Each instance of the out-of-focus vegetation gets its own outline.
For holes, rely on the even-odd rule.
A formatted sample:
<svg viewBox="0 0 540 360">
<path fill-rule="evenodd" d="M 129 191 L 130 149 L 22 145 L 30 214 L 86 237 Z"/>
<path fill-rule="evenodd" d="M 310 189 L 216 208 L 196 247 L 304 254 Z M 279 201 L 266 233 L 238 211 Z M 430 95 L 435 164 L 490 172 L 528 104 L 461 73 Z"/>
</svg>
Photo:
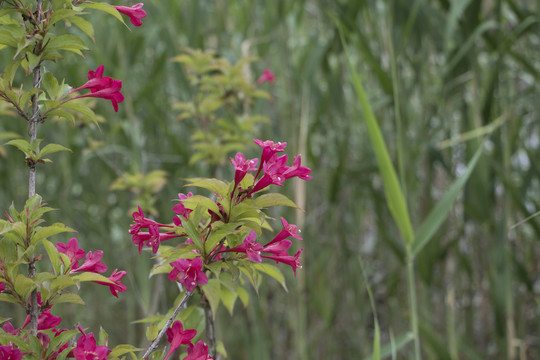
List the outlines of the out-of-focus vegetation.
<svg viewBox="0 0 540 360">
<path fill-rule="evenodd" d="M 335 23 L 330 14 L 340 20 L 356 71 L 363 75 L 364 85 L 398 173 L 415 230 L 483 143 L 483 154 L 446 221 L 415 260 L 420 342 L 424 359 L 532 359 L 540 357 L 539 287 L 540 189 L 538 100 L 540 3 L 514 0 L 402 0 L 380 1 L 338 0 L 207 1 L 199 0 L 155 0 L 144 4 L 148 15 L 132 33 L 112 18 L 92 16 L 98 46 L 91 45 L 85 59 L 70 56 L 55 73 L 70 79 L 70 83 L 85 83 L 86 72 L 104 63 L 108 73 L 123 81 L 126 100 L 115 114 L 106 102 L 97 102 L 98 111 L 107 120 L 98 127 L 82 120 L 74 125 L 64 121 L 39 126 L 38 137 L 67 146 L 74 152 L 52 155 L 54 163 L 39 167 L 37 191 L 56 210 L 49 221 L 61 221 L 78 230 L 77 239 L 86 248 L 104 249 L 106 264 L 130 271 L 125 282 L 129 289 L 116 301 L 103 288 L 83 294 L 88 307 L 64 306 L 73 324 L 79 320 L 96 332 L 100 323 L 111 336 L 110 343 L 144 344 L 144 328 L 130 322 L 169 308 L 178 292 L 165 277 L 147 278 L 153 260 L 139 255 L 128 234 L 134 193 L 110 190 L 122 173 L 140 177 L 161 169 L 168 174 L 151 180 L 144 192 L 146 197 L 155 194 L 155 201 L 149 201 L 157 216 L 169 213 L 178 192 L 182 191 L 183 178 L 214 175 L 212 166 L 188 162 L 193 155 L 191 136 L 200 127 L 192 118 L 178 119 L 174 104 L 191 100 L 195 92 L 181 63 L 171 61 L 187 48 L 211 50 L 233 62 L 256 55 L 261 60 L 250 64 L 247 75 L 256 79 L 266 67 L 276 75 L 275 83 L 261 85 L 273 98 L 256 102 L 253 113 L 266 115 L 271 121 L 259 125 L 256 137 L 288 142 L 292 153 L 302 153 L 305 164 L 313 169 L 311 182 L 284 189 L 307 211 L 295 214 L 304 239 L 303 267 L 295 278 L 289 273 L 287 293 L 271 279 L 245 310 L 238 305 L 232 318 L 223 307 L 219 314 L 217 334 L 225 343 L 230 359 L 357 359 L 371 355 L 375 327 L 362 269 L 372 291 L 383 344 L 395 344 L 396 358 L 411 359 L 414 346 L 410 335 L 405 248 L 385 202 L 382 182 Z M 22 155 L 14 148 L 0 147 L 0 210 L 5 211 L 13 200 L 20 209 L 27 195 L 27 173 Z M 0 138 L 3 143 L 26 132 L 25 123 L 0 107 Z M 22 324 L 25 314 L 14 314 Z"/>
</svg>

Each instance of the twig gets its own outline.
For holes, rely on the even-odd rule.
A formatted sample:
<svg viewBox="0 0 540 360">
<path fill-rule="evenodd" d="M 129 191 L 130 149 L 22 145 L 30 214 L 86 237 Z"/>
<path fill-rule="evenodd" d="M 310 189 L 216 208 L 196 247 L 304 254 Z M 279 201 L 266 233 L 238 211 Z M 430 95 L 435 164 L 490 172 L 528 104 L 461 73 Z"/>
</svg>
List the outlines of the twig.
<svg viewBox="0 0 540 360">
<path fill-rule="evenodd" d="M 156 338 L 151 344 L 143 356 L 143 359 L 148 359 L 149 355 L 156 349 L 161 339 L 164 335 L 166 331 L 171 325 L 174 320 L 178 314 L 180 310 L 184 305 L 187 300 L 192 294 L 192 292 L 186 292 L 185 296 L 175 310 L 172 315 L 161 330 Z"/>
</svg>

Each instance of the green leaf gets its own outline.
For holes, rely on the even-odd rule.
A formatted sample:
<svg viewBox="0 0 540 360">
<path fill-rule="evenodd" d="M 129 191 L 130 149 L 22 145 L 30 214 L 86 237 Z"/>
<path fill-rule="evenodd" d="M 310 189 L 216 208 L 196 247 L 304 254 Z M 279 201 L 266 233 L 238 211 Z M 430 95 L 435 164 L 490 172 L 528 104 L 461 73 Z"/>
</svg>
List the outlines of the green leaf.
<svg viewBox="0 0 540 360">
<path fill-rule="evenodd" d="M 16 147 L 26 155 L 29 159 L 32 155 L 32 148 L 30 144 L 26 140 L 20 139 L 14 139 L 16 140 L 11 140 L 6 143 L 7 145 L 11 145 Z"/>
<path fill-rule="evenodd" d="M 77 16 L 73 17 L 68 20 L 71 22 L 80 29 L 95 42 L 95 38 L 93 25 L 89 22 L 81 17 Z"/>
<path fill-rule="evenodd" d="M 196 225 L 192 222 L 193 218 L 192 220 L 191 216 L 189 220 L 184 220 L 182 223 L 184 229 L 191 240 L 192 240 L 194 244 L 199 250 L 203 250 L 203 245 L 200 237 L 200 233 L 197 228 L 197 225 Z"/>
<path fill-rule="evenodd" d="M 43 227 L 39 229 L 33 234 L 32 239 L 32 243 L 34 243 L 38 241 L 60 233 L 69 232 L 75 232 L 75 230 L 61 223 L 56 223 L 54 224 L 49 226 Z"/>
<path fill-rule="evenodd" d="M 220 282 L 216 279 L 210 279 L 206 285 L 201 286 L 202 290 L 206 297 L 210 305 L 212 312 L 213 317 L 215 320 L 215 315 L 220 302 L 221 296 L 221 289 Z"/>
<path fill-rule="evenodd" d="M 209 190 L 222 196 L 223 197 L 227 197 L 228 190 L 229 188 L 229 184 L 220 180 L 211 178 L 189 178 L 185 180 L 191 182 L 184 186 L 194 186 L 204 188 Z"/>
<path fill-rule="evenodd" d="M 67 275 L 61 275 L 56 278 L 56 279 L 52 281 L 50 286 L 51 292 L 51 293 L 55 293 L 64 289 L 68 287 L 76 285 L 75 281 L 69 276 Z"/>
<path fill-rule="evenodd" d="M 52 301 L 50 302 L 52 305 L 62 303 L 73 303 L 83 305 L 85 305 L 85 303 L 81 297 L 77 294 L 73 293 L 64 293 L 54 297 Z"/>
<path fill-rule="evenodd" d="M 215 213 L 219 215 L 220 215 L 220 213 L 219 208 L 215 201 L 212 200 L 204 196 L 198 195 L 193 195 L 193 196 L 186 199 L 182 201 L 182 203 L 185 207 L 190 209 L 193 210 L 199 205 L 201 205 L 207 209 L 211 210 Z"/>
<path fill-rule="evenodd" d="M 422 249 L 433 237 L 446 218 L 461 190 L 467 181 L 474 169 L 479 159 L 482 152 L 483 146 L 480 146 L 470 161 L 465 172 L 453 183 L 431 211 L 418 230 L 412 246 L 412 257 L 416 256 Z"/>
<path fill-rule="evenodd" d="M 16 293 L 20 295 L 23 299 L 27 299 L 32 291 L 36 288 L 36 285 L 33 280 L 21 274 L 18 274 L 14 282 L 14 289 Z"/>
<path fill-rule="evenodd" d="M 110 280 L 106 277 L 100 274 L 91 272 L 83 272 L 71 277 L 74 281 L 80 282 L 89 281 L 96 281 L 103 282 L 109 284 L 114 284 L 114 282 Z"/>
<path fill-rule="evenodd" d="M 50 99 L 57 99 L 59 94 L 60 88 L 58 81 L 51 72 L 47 72 L 43 75 L 41 84 L 43 88 L 47 93 L 48 94 Z"/>
<path fill-rule="evenodd" d="M 156 324 L 151 324 L 146 330 L 146 339 L 150 342 L 157 338 L 159 331 L 160 330 Z M 138 322 L 142 322 L 140 321 L 135 321 Z"/>
<path fill-rule="evenodd" d="M 287 206 L 291 207 L 298 208 L 298 207 L 294 202 L 284 195 L 279 193 L 267 193 L 269 194 L 264 194 L 254 199 L 254 203 L 260 208 L 264 208 L 272 206 Z"/>
<path fill-rule="evenodd" d="M 245 308 L 246 307 L 249 305 L 249 294 L 244 288 L 239 286 L 239 287 L 236 288 L 236 292 L 238 296 L 242 302 Z"/>
<path fill-rule="evenodd" d="M 286 292 L 288 290 L 286 286 L 285 279 L 280 269 L 273 265 L 265 263 L 253 263 L 253 268 L 270 276 L 276 280 L 282 285 Z"/>
<path fill-rule="evenodd" d="M 87 8 L 90 8 L 108 13 L 112 15 L 125 25 L 126 25 L 122 17 L 118 11 L 111 5 L 107 3 L 85 3 L 80 6 Z"/>
<path fill-rule="evenodd" d="M 73 35 L 66 34 L 68 35 L 62 35 L 55 37 L 51 37 L 47 45 L 46 49 L 47 51 L 62 50 L 70 51 L 82 56 L 82 52 L 79 50 L 87 50 L 88 48 L 84 42 L 79 38 Z"/>
<path fill-rule="evenodd" d="M 51 16 L 49 21 L 49 25 L 52 25 L 59 21 L 64 19 L 70 17 L 76 16 L 78 13 L 77 11 L 70 9 L 59 9 L 55 11 L 54 11 Z"/>
<path fill-rule="evenodd" d="M 222 282 L 220 292 L 221 290 L 221 299 L 224 305 L 227 309 L 232 317 L 233 314 L 234 307 L 237 297 L 238 299 L 238 294 L 234 291 L 232 291 L 226 286 Z"/>
<path fill-rule="evenodd" d="M 69 109 L 78 112 L 84 116 L 92 121 L 93 123 L 97 124 L 97 118 L 93 110 L 89 107 L 85 105 L 72 101 L 64 104 L 62 104 L 62 108 Z"/>
<path fill-rule="evenodd" d="M 58 347 L 60 347 L 69 342 L 72 338 L 76 336 L 79 332 L 78 330 L 66 330 L 56 336 L 52 337 L 48 346 L 48 347 L 45 358 L 49 356 L 54 352 L 58 351 Z"/>
<path fill-rule="evenodd" d="M 229 223 L 215 222 L 212 227 L 212 233 L 206 241 L 205 246 L 206 252 L 208 253 L 217 245 L 219 241 L 226 237 L 228 235 L 242 231 L 238 228 L 244 223 L 240 222 L 233 222 Z"/>
<path fill-rule="evenodd" d="M 411 331 L 400 336 L 395 340 L 395 344 L 388 344 L 383 346 L 380 350 L 380 354 L 378 358 L 383 359 L 391 356 L 393 352 L 397 352 L 398 351 L 414 339 L 414 335 Z M 364 360 L 371 360 L 375 358 L 375 351 L 373 354 L 367 357 L 364 357 Z"/>
<path fill-rule="evenodd" d="M 401 235 L 407 244 L 411 244 L 414 240 L 414 235 L 407 206 L 406 201 L 397 178 L 395 170 L 391 160 L 384 140 L 368 99 L 364 90 L 360 76 L 354 68 L 347 44 L 345 42 L 340 24 L 338 23 L 338 27 L 342 44 L 345 52 L 352 78 L 352 82 L 356 91 L 360 105 L 362 109 L 368 130 L 369 137 L 375 154 L 383 182 L 387 203 L 391 213 L 400 231 Z"/>
<path fill-rule="evenodd" d="M 8 302 L 22 305 L 22 301 L 10 294 L 0 293 L 0 302 Z"/>
<path fill-rule="evenodd" d="M 72 150 L 68 148 L 58 144 L 48 144 L 40 151 L 38 155 L 38 159 L 40 159 L 45 156 L 50 154 L 53 153 L 61 151 L 69 151 L 71 152 Z"/>
<path fill-rule="evenodd" d="M 134 347 L 133 345 L 127 344 L 120 344 L 113 348 L 111 352 L 107 357 L 113 359 L 118 357 L 127 353 L 131 353 L 132 354 L 135 352 L 142 350 L 142 349 Z M 157 331 L 156 333 L 156 338 L 157 336 Z"/>
</svg>

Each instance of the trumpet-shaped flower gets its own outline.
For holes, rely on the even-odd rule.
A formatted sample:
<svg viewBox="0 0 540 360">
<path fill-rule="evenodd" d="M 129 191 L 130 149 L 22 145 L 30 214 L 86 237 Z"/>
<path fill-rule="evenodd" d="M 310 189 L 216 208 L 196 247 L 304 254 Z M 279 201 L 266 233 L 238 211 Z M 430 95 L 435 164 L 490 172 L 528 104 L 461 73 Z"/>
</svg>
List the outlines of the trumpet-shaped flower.
<svg viewBox="0 0 540 360">
<path fill-rule="evenodd" d="M 78 266 L 78 261 L 85 257 L 85 251 L 79 248 L 77 238 L 72 238 L 65 244 L 60 242 L 55 244 L 58 251 L 67 255 L 71 263 L 72 269 L 76 269 Z"/>
<path fill-rule="evenodd" d="M 257 82 L 258 86 L 259 85 L 265 82 L 270 82 L 270 83 L 274 82 L 275 78 L 275 76 L 271 71 L 270 69 L 265 69 L 262 74 L 259 78 Z"/>
<path fill-rule="evenodd" d="M 299 240 L 302 240 L 302 237 L 301 237 L 297 234 L 299 231 L 296 225 L 288 223 L 285 218 L 281 217 L 282 226 L 283 226 L 282 230 L 268 243 L 264 246 L 266 247 L 272 244 L 280 242 L 285 239 L 289 237 L 293 237 Z"/>
<path fill-rule="evenodd" d="M 275 154 L 279 152 L 283 152 L 287 145 L 286 141 L 282 143 L 280 142 L 274 143 L 274 142 L 270 140 L 264 141 L 258 139 L 254 139 L 254 142 L 263 148 L 263 151 L 261 155 L 261 162 L 260 167 Z"/>
<path fill-rule="evenodd" d="M 126 275 L 126 271 L 118 271 L 118 269 L 115 269 L 108 279 L 114 282 L 114 284 L 104 282 L 96 281 L 94 282 L 103 285 L 109 286 L 112 295 L 118 298 L 118 292 L 124 292 L 128 289 L 127 288 L 124 284 L 121 283 L 121 279 Z"/>
<path fill-rule="evenodd" d="M 89 94 L 76 96 L 68 100 L 72 100 L 87 97 L 103 98 L 111 101 L 116 112 L 118 111 L 118 103 L 124 102 L 124 97 L 120 92 L 122 85 L 122 81 L 113 79 L 109 77 L 103 77 L 104 70 L 104 66 L 102 65 L 98 67 L 96 71 L 88 71 L 88 82 L 80 87 L 71 90 L 69 93 L 71 93 L 86 89 L 90 89 L 91 93 Z"/>
<path fill-rule="evenodd" d="M 263 262 L 260 254 L 264 249 L 262 245 L 256 241 L 256 235 L 255 231 L 251 231 L 246 237 L 243 242 L 243 243 L 235 247 L 228 250 L 222 252 L 234 252 L 245 253 L 250 261 L 258 263 Z"/>
<path fill-rule="evenodd" d="M 139 26 L 143 25 L 141 19 L 147 16 L 147 14 L 142 8 L 144 4 L 143 3 L 139 3 L 130 7 L 120 6 L 113 6 L 117 11 L 128 16 L 129 16 L 131 23 L 135 26 Z"/>
<path fill-rule="evenodd" d="M 76 360 L 107 360 L 108 355 L 111 351 L 105 345 L 97 346 L 97 344 L 93 333 L 86 334 L 80 328 L 82 334 L 77 341 L 77 344 L 72 353 Z"/>
<path fill-rule="evenodd" d="M 284 255 L 270 256 L 262 255 L 263 258 L 267 258 L 273 260 L 277 263 L 284 263 L 292 267 L 295 277 L 296 275 L 296 269 L 301 268 L 302 268 L 300 264 L 299 257 L 303 249 L 301 249 L 293 256 Z"/>
<path fill-rule="evenodd" d="M 197 331 L 194 329 L 188 329 L 184 330 L 181 322 L 177 320 L 172 325 L 169 329 L 166 330 L 167 337 L 167 341 L 171 344 L 169 352 L 163 360 L 166 360 L 180 345 L 185 344 L 190 344 L 192 338 L 196 335 Z"/>
<path fill-rule="evenodd" d="M 179 259 L 171 263 L 172 269 L 167 278 L 171 281 L 176 281 L 184 285 L 188 292 L 192 292 L 199 284 L 204 285 L 208 283 L 208 277 L 202 270 L 203 263 L 200 257 L 197 257 L 193 259 Z"/>
<path fill-rule="evenodd" d="M 23 355 L 21 351 L 12 344 L 8 345 L 0 345 L 0 359 L 5 360 L 21 360 Z"/>
<path fill-rule="evenodd" d="M 213 356 L 212 358 L 208 353 L 208 345 L 204 344 L 205 343 L 201 340 L 200 340 L 194 345 L 191 343 L 188 344 L 187 349 L 188 356 L 183 359 L 184 360 L 213 360 Z"/>
<path fill-rule="evenodd" d="M 90 251 L 86 254 L 84 263 L 80 267 L 71 270 L 71 273 L 83 271 L 90 272 L 98 273 L 102 273 L 107 270 L 107 266 L 101 262 L 103 255 L 103 251 L 99 250 L 94 252 Z"/>
</svg>

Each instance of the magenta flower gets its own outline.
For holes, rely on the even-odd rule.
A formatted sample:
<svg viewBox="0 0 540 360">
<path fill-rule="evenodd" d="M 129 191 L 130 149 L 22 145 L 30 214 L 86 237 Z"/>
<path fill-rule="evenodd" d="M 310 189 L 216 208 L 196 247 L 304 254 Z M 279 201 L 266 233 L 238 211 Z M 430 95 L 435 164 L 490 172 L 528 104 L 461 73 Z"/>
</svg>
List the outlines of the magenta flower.
<svg viewBox="0 0 540 360">
<path fill-rule="evenodd" d="M 21 351 L 12 344 L 10 345 L 0 345 L 0 359 L 5 360 L 21 360 L 23 355 Z"/>
<path fill-rule="evenodd" d="M 311 178 L 312 177 L 308 175 L 312 172 L 310 168 L 300 166 L 301 162 L 301 155 L 299 155 L 294 158 L 293 165 L 292 167 L 286 167 L 286 169 L 283 173 L 284 178 L 298 177 L 303 180 L 310 180 Z"/>
<path fill-rule="evenodd" d="M 281 217 L 282 226 L 283 226 L 282 230 L 268 243 L 264 246 L 266 247 L 272 244 L 277 243 L 291 236 L 299 240 L 302 240 L 302 237 L 301 237 L 297 234 L 298 230 L 297 226 L 292 224 L 288 223 L 285 218 Z"/>
<path fill-rule="evenodd" d="M 208 353 L 208 345 L 204 344 L 205 343 L 201 340 L 200 340 L 194 345 L 191 343 L 188 344 L 187 349 L 188 356 L 183 359 L 184 360 L 213 360 L 213 356 L 212 358 Z"/>
<path fill-rule="evenodd" d="M 94 282 L 103 285 L 109 286 L 112 295 L 118 298 L 118 296 L 117 292 L 124 292 L 128 289 L 127 288 L 124 284 L 121 283 L 121 279 L 127 274 L 126 271 L 119 271 L 116 268 L 108 279 L 114 282 L 114 284 L 113 284 L 97 281 Z"/>
<path fill-rule="evenodd" d="M 271 244 L 264 247 L 263 252 L 273 254 L 277 256 L 286 256 L 288 255 L 287 251 L 290 247 L 292 244 L 292 242 L 288 240 L 282 240 L 282 241 Z"/>
<path fill-rule="evenodd" d="M 130 225 L 130 229 L 129 233 L 133 235 L 134 234 L 138 233 L 142 228 L 148 228 L 152 225 L 156 225 L 162 227 L 172 227 L 171 225 L 161 224 L 156 222 L 156 221 L 146 218 L 140 206 L 138 206 L 138 211 L 133 212 L 132 215 L 135 224 Z"/>
<path fill-rule="evenodd" d="M 77 345 L 72 352 L 76 360 L 107 360 L 107 356 L 111 351 L 105 345 L 97 346 L 93 333 L 85 334 L 83 330 L 79 328 L 82 334 L 77 341 Z"/>
<path fill-rule="evenodd" d="M 171 263 L 172 269 L 167 278 L 171 281 L 176 281 L 184 285 L 188 292 L 192 292 L 196 288 L 198 284 L 203 285 L 208 284 L 208 278 L 202 270 L 203 263 L 200 257 L 197 257 L 191 260 L 189 259 L 179 259 Z"/>
<path fill-rule="evenodd" d="M 170 328 L 166 330 L 167 337 L 167 341 L 171 344 L 169 352 L 163 360 L 166 360 L 180 345 L 185 344 L 190 344 L 192 338 L 196 335 L 197 331 L 194 329 L 184 330 L 181 322 L 178 320 L 174 322 Z"/>
<path fill-rule="evenodd" d="M 250 195 L 263 189 L 272 184 L 283 186 L 283 182 L 287 179 L 281 174 L 287 169 L 286 164 L 288 157 L 286 154 L 278 157 L 278 156 L 274 154 L 263 164 L 263 170 L 264 168 L 263 176 L 258 180 L 248 194 Z"/>
<path fill-rule="evenodd" d="M 255 231 L 251 231 L 246 237 L 243 242 L 243 243 L 231 249 L 223 251 L 226 252 L 234 252 L 245 253 L 249 259 L 253 262 L 258 263 L 262 262 L 262 259 L 260 253 L 264 250 L 262 245 L 256 241 L 256 235 Z"/>
<path fill-rule="evenodd" d="M 53 328 L 59 325 L 62 320 L 61 317 L 58 317 L 51 314 L 50 309 L 47 309 L 39 315 L 38 320 L 38 330 L 45 330 Z M 31 320 L 29 315 L 28 315 L 25 320 L 23 327 L 24 328 L 29 324 Z"/>
<path fill-rule="evenodd" d="M 180 193 L 178 195 L 179 201 L 180 202 L 173 207 L 173 211 L 177 214 L 184 217 L 185 219 L 189 219 L 189 216 L 192 211 L 191 209 L 187 209 L 183 204 L 183 201 L 193 196 L 193 193 L 189 192 L 187 195 Z"/>
<path fill-rule="evenodd" d="M 273 260 L 277 263 L 284 263 L 292 267 L 295 277 L 296 275 L 296 269 L 301 268 L 302 268 L 299 261 L 299 257 L 303 249 L 300 249 L 294 256 L 282 255 L 275 256 L 271 256 L 261 255 L 263 258 L 267 258 Z"/>
<path fill-rule="evenodd" d="M 62 243 L 56 243 L 55 245 L 58 251 L 67 255 L 71 263 L 72 269 L 76 269 L 78 266 L 78 260 L 82 259 L 85 255 L 85 251 L 78 247 L 78 242 L 76 238 L 71 238 L 66 244 Z"/>
<path fill-rule="evenodd" d="M 235 155 L 235 159 L 230 159 L 235 169 L 235 187 L 245 176 L 249 171 L 253 171 L 257 170 L 256 166 L 258 162 L 258 158 L 247 160 L 246 159 L 243 154 L 239 152 Z"/>
<path fill-rule="evenodd" d="M 3 324 L 2 329 L 5 333 L 17 336 L 18 335 L 20 331 L 19 329 L 15 329 L 12 324 L 8 321 Z"/>
<path fill-rule="evenodd" d="M 6 285 L 4 282 L 0 282 L 0 292 L 1 292 L 5 289 Z"/>
<path fill-rule="evenodd" d="M 265 82 L 268 82 L 273 83 L 275 79 L 275 75 L 269 70 L 271 69 L 265 69 L 260 77 L 257 82 L 257 85 L 259 85 Z"/>
<path fill-rule="evenodd" d="M 101 262 L 103 255 L 103 251 L 98 250 L 93 253 L 90 250 L 86 255 L 84 263 L 79 267 L 70 271 L 70 273 L 73 273 L 82 271 L 98 273 L 102 273 L 107 270 L 107 266 Z"/>
<path fill-rule="evenodd" d="M 255 144 L 256 143 L 263 148 L 263 151 L 261 155 L 261 162 L 260 166 L 261 166 L 269 159 L 275 154 L 279 152 L 283 152 L 287 144 L 286 142 L 282 143 L 280 142 L 274 143 L 274 142 L 270 140 L 264 141 L 258 139 L 254 139 Z"/>
<path fill-rule="evenodd" d="M 118 103 L 124 102 L 124 97 L 120 92 L 122 85 L 122 81 L 113 79 L 109 77 L 103 77 L 104 70 L 104 66 L 102 65 L 98 67 L 96 71 L 88 71 L 88 82 L 82 86 L 78 88 L 70 90 L 69 94 L 85 89 L 91 89 L 91 94 L 81 95 L 71 98 L 70 100 L 87 97 L 103 98 L 111 101 L 116 112 L 118 111 Z"/>
<path fill-rule="evenodd" d="M 147 14 L 142 8 L 144 4 L 143 3 L 139 3 L 130 7 L 120 6 L 112 6 L 119 12 L 128 16 L 129 16 L 131 23 L 135 26 L 139 26 L 143 25 L 141 19 L 147 16 Z"/>
</svg>

